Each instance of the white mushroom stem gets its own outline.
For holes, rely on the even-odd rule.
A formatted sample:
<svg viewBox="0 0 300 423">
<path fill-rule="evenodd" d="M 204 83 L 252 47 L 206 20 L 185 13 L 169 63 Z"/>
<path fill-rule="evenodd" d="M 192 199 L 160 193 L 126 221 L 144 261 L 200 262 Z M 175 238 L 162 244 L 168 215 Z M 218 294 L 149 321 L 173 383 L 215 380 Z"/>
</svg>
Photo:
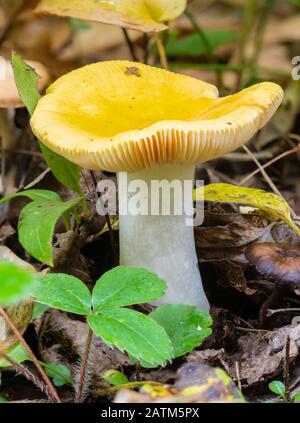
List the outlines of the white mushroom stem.
<svg viewBox="0 0 300 423">
<path fill-rule="evenodd" d="M 154 272 L 167 282 L 167 290 L 165 296 L 154 304 L 179 303 L 193 305 L 205 310 L 209 310 L 209 305 L 203 289 L 202 282 L 198 266 L 198 261 L 195 249 L 194 232 L 193 226 L 188 226 L 186 219 L 192 220 L 191 212 L 193 205 L 192 193 L 195 165 L 174 165 L 157 166 L 136 172 L 119 174 L 119 198 L 120 252 L 120 263 L 127 266 L 142 267 Z M 173 186 L 182 187 L 182 195 L 173 189 L 169 190 L 170 195 L 171 215 L 164 215 L 161 207 L 157 210 L 159 215 L 152 215 L 158 205 L 158 201 L 152 197 L 158 191 L 153 188 L 153 181 L 173 183 Z M 160 189 L 159 203 L 164 205 L 168 203 L 168 195 L 163 195 Z M 144 215 L 134 213 L 134 205 L 143 209 Z M 138 192 L 137 187 L 141 186 L 142 181 L 143 189 Z M 181 214 L 175 215 L 181 209 Z M 190 189 L 186 193 L 188 185 Z"/>
</svg>

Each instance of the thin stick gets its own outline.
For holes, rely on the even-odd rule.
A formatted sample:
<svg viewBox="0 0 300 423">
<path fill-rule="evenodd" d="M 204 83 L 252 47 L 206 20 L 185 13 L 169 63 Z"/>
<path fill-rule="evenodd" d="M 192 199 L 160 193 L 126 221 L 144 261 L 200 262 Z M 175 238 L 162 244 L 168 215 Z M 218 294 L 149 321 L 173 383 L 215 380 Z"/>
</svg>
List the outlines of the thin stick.
<svg viewBox="0 0 300 423">
<path fill-rule="evenodd" d="M 1 352 L 0 353 L 0 357 L 7 361 L 8 362 L 14 367 L 16 371 L 23 375 L 26 379 L 34 384 L 37 388 L 41 390 L 41 392 L 45 393 L 50 400 L 52 400 L 51 396 L 49 393 L 48 387 L 36 376 L 26 367 L 25 366 L 18 363 L 14 360 L 5 354 Z"/>
<path fill-rule="evenodd" d="M 128 31 L 124 28 L 122 28 L 123 33 L 129 50 L 133 61 L 137 62 L 139 61 L 135 50 L 134 45 L 131 40 L 129 36 Z"/>
<path fill-rule="evenodd" d="M 118 253 L 116 247 L 114 232 L 111 223 L 109 214 L 106 210 L 105 217 L 106 222 L 109 232 L 110 241 L 113 255 L 113 260 L 116 265 L 117 265 L 118 260 L 117 262 Z M 93 181 L 98 199 L 102 202 L 102 206 L 104 210 L 104 206 L 101 195 L 97 192 L 97 182 L 96 177 L 94 171 L 90 171 L 90 174 Z"/>
<path fill-rule="evenodd" d="M 53 402 L 57 403 L 61 403 L 60 399 L 55 388 L 37 359 L 31 349 L 10 318 L 2 307 L 0 307 L 0 314 L 3 318 L 7 324 L 12 330 L 19 341 L 23 346 L 26 351 L 30 356 L 34 364 L 39 372 L 47 387 L 49 391 L 49 394 Z"/>
<path fill-rule="evenodd" d="M 291 337 L 287 336 L 285 351 L 285 356 L 284 373 L 284 377 L 285 393 L 287 402 L 291 401 L 290 400 L 290 396 L 289 379 L 289 375 L 290 355 L 290 338 Z"/>
<path fill-rule="evenodd" d="M 278 313 L 289 312 L 299 312 L 300 310 L 300 308 L 283 308 L 279 309 L 267 309 L 266 315 L 268 316 L 266 317 L 271 317 L 273 315 Z"/>
<path fill-rule="evenodd" d="M 280 197 L 285 201 L 286 201 L 279 190 L 278 189 L 267 174 L 260 163 L 250 150 L 244 144 L 243 148 L 247 153 L 248 154 L 250 155 L 262 174 L 265 180 L 273 191 L 274 193 Z M 290 208 L 291 213 L 293 218 L 297 220 L 297 216 L 294 211 Z"/>
<path fill-rule="evenodd" d="M 157 31 L 155 34 L 155 39 L 158 50 L 159 55 L 161 64 L 163 68 L 163 69 L 167 70 L 169 69 L 167 56 L 165 50 L 164 46 L 159 33 Z"/>
<path fill-rule="evenodd" d="M 235 361 L 236 379 L 237 377 L 238 387 L 241 392 L 242 390 L 242 386 L 240 376 L 239 364 L 238 361 Z"/>
<path fill-rule="evenodd" d="M 144 57 L 144 63 L 147 64 L 148 64 L 149 52 L 149 39 L 147 34 L 145 33 L 144 33 L 143 37 L 143 41 Z"/>
<path fill-rule="evenodd" d="M 293 149 L 286 151 L 275 157 L 263 165 L 261 165 L 262 169 L 265 169 L 279 160 L 291 154 L 295 153 L 300 152 L 300 146 L 298 146 L 294 148 Z M 253 177 L 257 174 L 261 172 L 261 169 L 259 168 L 254 171 L 241 180 L 238 185 L 240 186 L 244 184 Z"/>
<path fill-rule="evenodd" d="M 271 332 L 271 331 L 263 329 L 247 328 L 242 327 L 238 326 L 235 326 L 236 329 L 240 331 L 251 332 L 263 332 L 268 333 L 266 332 Z"/>
<path fill-rule="evenodd" d="M 84 387 L 89 358 L 92 339 L 93 337 L 93 333 L 90 327 L 89 326 L 85 347 L 85 349 L 81 364 L 81 369 L 79 383 L 75 398 L 75 403 L 81 403 L 82 401 Z"/>
<path fill-rule="evenodd" d="M 45 170 L 31 182 L 23 188 L 25 190 L 29 189 L 36 185 L 44 179 L 44 178 L 51 170 L 52 169 L 48 168 Z"/>
</svg>

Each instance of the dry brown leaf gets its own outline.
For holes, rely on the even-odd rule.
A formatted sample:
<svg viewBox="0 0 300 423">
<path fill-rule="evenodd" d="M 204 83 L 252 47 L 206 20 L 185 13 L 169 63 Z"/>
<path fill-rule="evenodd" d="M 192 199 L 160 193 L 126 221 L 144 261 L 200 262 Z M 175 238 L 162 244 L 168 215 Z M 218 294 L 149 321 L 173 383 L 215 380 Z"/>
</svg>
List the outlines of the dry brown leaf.
<svg viewBox="0 0 300 423">
<path fill-rule="evenodd" d="M 240 377 L 243 385 L 250 386 L 255 384 L 262 383 L 273 378 L 277 375 L 282 372 L 285 359 L 285 347 L 288 335 L 290 338 L 290 361 L 293 362 L 299 354 L 300 342 L 300 325 L 295 326 L 286 326 L 272 332 L 250 332 L 246 335 L 240 337 L 238 341 L 238 349 L 236 353 L 228 357 L 227 363 L 230 376 L 236 380 L 236 361 L 239 365 Z"/>
</svg>

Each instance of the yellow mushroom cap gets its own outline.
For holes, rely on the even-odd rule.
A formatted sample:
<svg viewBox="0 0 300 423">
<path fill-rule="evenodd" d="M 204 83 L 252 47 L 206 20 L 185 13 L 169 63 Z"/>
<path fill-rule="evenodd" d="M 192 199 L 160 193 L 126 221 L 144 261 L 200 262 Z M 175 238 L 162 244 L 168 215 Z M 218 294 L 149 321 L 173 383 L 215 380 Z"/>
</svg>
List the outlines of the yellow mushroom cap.
<svg viewBox="0 0 300 423">
<path fill-rule="evenodd" d="M 17 87 L 15 83 L 13 71 L 11 63 L 7 60 L 3 60 L 3 61 L 0 65 L 5 68 L 1 68 L 0 89 L 0 108 L 16 108 L 25 107 L 19 95 Z M 26 61 L 27 64 L 33 68 L 40 77 L 38 84 L 39 89 L 43 90 L 49 82 L 49 75 L 47 70 L 44 65 L 38 62 L 32 61 Z"/>
<path fill-rule="evenodd" d="M 264 126 L 279 106 L 283 96 L 282 87 L 270 82 L 259 83 L 231 96 L 219 98 L 216 87 L 193 78 L 138 63 L 125 61 L 113 61 L 93 64 L 74 71 L 60 78 L 47 90 L 47 94 L 40 100 L 31 120 L 31 126 L 38 139 L 52 150 L 84 168 L 111 171 L 135 171 L 158 164 L 175 163 L 202 163 L 221 156 L 240 147 Z"/>
</svg>

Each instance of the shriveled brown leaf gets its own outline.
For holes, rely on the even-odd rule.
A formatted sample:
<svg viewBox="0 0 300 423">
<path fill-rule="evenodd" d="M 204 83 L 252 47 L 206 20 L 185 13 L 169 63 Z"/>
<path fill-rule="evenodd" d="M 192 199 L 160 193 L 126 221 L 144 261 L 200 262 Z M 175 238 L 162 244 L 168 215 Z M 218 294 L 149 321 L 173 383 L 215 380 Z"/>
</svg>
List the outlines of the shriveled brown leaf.
<svg viewBox="0 0 300 423">
<path fill-rule="evenodd" d="M 285 347 L 288 335 L 290 338 L 290 361 L 293 362 L 297 357 L 299 353 L 300 343 L 300 325 L 295 326 L 286 326 L 271 332 L 250 332 L 245 335 L 240 337 L 238 341 L 238 349 L 236 353 L 228 357 L 226 361 L 228 366 L 229 374 L 233 379 L 236 379 L 236 362 L 239 366 L 240 378 L 244 386 L 248 387 L 255 384 L 264 383 L 273 378 L 283 371 L 285 359 Z"/>
<path fill-rule="evenodd" d="M 215 267 L 217 271 L 221 276 L 224 284 L 234 288 L 241 292 L 245 293 L 247 295 L 253 295 L 257 290 L 248 287 L 243 268 L 238 264 L 228 260 L 223 260 L 225 261 L 220 261 L 215 263 Z"/>
</svg>

